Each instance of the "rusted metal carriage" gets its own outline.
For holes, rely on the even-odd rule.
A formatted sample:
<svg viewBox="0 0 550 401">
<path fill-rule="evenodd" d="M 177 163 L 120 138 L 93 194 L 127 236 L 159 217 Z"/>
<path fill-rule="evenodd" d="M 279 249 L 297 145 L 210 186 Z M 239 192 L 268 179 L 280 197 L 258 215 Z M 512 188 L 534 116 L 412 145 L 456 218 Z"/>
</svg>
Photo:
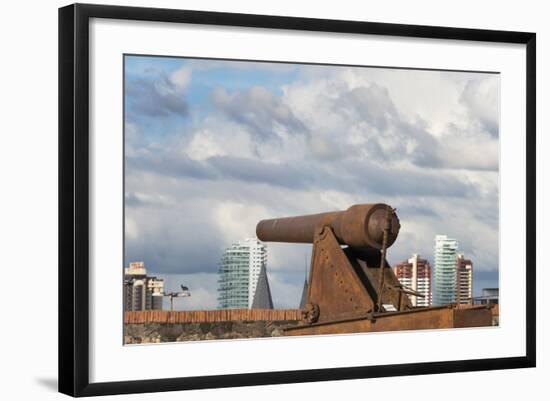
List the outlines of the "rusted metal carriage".
<svg viewBox="0 0 550 401">
<path fill-rule="evenodd" d="M 491 326 L 491 310 L 485 306 L 460 307 L 453 304 L 436 307 L 417 308 L 412 306 L 408 295 L 422 296 L 416 292 L 401 285 L 386 260 L 386 250 L 396 241 L 401 225 L 394 209 L 384 203 L 354 205 L 344 211 L 264 220 L 259 222 L 256 228 L 257 237 L 262 241 L 300 243 L 313 243 L 308 288 L 307 303 L 302 311 L 303 325 L 287 329 L 287 335 L 343 333 L 464 327 Z"/>
</svg>

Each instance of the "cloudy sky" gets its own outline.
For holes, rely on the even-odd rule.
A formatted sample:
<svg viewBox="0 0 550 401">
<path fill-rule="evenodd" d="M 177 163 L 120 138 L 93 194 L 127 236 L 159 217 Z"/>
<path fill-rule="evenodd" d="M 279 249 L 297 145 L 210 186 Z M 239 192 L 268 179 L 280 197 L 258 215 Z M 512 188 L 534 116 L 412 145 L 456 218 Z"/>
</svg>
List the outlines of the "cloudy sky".
<svg viewBox="0 0 550 401">
<path fill-rule="evenodd" d="M 149 272 L 164 277 L 166 290 L 176 290 L 181 282 L 189 286 L 193 297 L 182 299 L 177 308 L 203 309 L 216 307 L 217 266 L 224 249 L 243 238 L 255 236 L 255 225 L 260 219 L 347 209 L 352 204 L 383 202 L 395 206 L 402 225 L 398 240 L 387 252 L 391 265 L 418 253 L 433 263 L 434 235 L 443 233 L 459 240 L 460 251 L 474 262 L 474 288 L 476 296 L 483 287 L 498 286 L 499 120 L 499 78 L 497 74 L 251 62 L 158 57 L 125 56 L 125 262 L 143 260 Z M 312 246 L 268 243 L 268 274 L 276 307 L 295 307 L 299 303 L 305 267 Z"/>
</svg>

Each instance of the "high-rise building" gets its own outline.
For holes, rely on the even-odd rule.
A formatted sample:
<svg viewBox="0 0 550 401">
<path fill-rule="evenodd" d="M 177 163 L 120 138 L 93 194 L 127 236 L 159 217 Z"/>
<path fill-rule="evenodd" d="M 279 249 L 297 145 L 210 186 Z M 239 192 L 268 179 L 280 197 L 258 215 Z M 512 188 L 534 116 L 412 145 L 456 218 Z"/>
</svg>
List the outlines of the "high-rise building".
<svg viewBox="0 0 550 401">
<path fill-rule="evenodd" d="M 163 279 L 155 277 L 148 276 L 143 262 L 132 262 L 124 270 L 124 309 L 128 311 L 153 310 L 161 310 L 163 297 L 164 283 Z"/>
<path fill-rule="evenodd" d="M 458 240 L 450 238 L 445 235 L 436 235 L 435 239 L 434 260 L 433 283 L 433 305 L 441 305 L 454 303 L 456 298 L 457 260 Z"/>
<path fill-rule="evenodd" d="M 219 276 L 218 281 L 218 307 L 222 309 L 243 308 L 251 308 L 253 303 L 254 297 L 256 291 L 261 270 L 267 266 L 267 246 L 260 241 L 254 238 L 248 238 L 233 245 L 225 250 L 220 262 L 218 272 Z"/>
<path fill-rule="evenodd" d="M 456 295 L 455 302 L 461 304 L 468 304 L 472 303 L 473 291 L 473 264 L 471 260 L 465 259 L 463 254 L 458 254 L 456 260 Z"/>
<path fill-rule="evenodd" d="M 394 271 L 400 283 L 404 286 L 423 295 L 423 297 L 409 295 L 409 297 L 413 306 L 424 307 L 431 306 L 432 301 L 431 296 L 431 267 L 428 261 L 425 259 L 420 258 L 418 254 L 413 254 L 413 256 L 407 260 L 394 266 Z"/>
</svg>

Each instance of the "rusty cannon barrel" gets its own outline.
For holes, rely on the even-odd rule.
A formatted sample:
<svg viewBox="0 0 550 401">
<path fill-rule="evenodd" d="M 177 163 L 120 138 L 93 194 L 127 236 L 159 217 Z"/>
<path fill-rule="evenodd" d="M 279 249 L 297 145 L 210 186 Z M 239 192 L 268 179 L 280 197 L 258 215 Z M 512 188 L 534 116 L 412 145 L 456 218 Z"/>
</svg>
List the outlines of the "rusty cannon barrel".
<svg viewBox="0 0 550 401">
<path fill-rule="evenodd" d="M 270 242 L 313 243 L 316 229 L 327 226 L 331 228 L 340 244 L 347 245 L 354 248 L 370 248 L 381 249 L 382 246 L 387 213 L 389 207 L 391 212 L 391 226 L 389 232 L 387 246 L 391 246 L 396 240 L 400 227 L 399 220 L 394 210 L 388 205 L 381 203 L 374 204 L 360 204 L 354 205 L 344 211 L 331 212 L 300 216 L 279 218 L 263 220 L 258 223 L 256 229 L 256 234 L 259 240 Z"/>
</svg>

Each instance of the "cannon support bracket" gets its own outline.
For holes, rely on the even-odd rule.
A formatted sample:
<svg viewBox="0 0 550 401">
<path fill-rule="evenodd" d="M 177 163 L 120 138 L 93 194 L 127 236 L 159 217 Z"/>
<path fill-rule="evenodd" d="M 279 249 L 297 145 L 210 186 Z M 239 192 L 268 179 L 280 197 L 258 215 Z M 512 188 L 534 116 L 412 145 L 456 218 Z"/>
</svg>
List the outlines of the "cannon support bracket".
<svg viewBox="0 0 550 401">
<path fill-rule="evenodd" d="M 327 322 L 344 316 L 349 317 L 364 314 L 368 311 L 373 309 L 374 305 L 373 300 L 353 268 L 348 258 L 342 250 L 330 227 L 324 226 L 317 229 L 315 234 L 309 278 L 308 304 L 317 305 L 319 322 Z"/>
<path fill-rule="evenodd" d="M 307 302 L 310 306 L 304 313 L 304 320 L 309 324 L 317 322 L 321 323 L 344 319 L 362 317 L 372 314 L 377 307 L 378 295 L 377 286 L 381 270 L 383 270 L 385 284 L 382 301 L 386 304 L 391 304 L 398 310 L 410 309 L 410 303 L 407 297 L 402 296 L 399 283 L 386 261 L 384 269 L 380 269 L 380 253 L 375 251 L 368 253 L 355 251 L 350 248 L 341 248 L 330 226 L 318 226 L 315 231 L 309 279 Z"/>
</svg>

